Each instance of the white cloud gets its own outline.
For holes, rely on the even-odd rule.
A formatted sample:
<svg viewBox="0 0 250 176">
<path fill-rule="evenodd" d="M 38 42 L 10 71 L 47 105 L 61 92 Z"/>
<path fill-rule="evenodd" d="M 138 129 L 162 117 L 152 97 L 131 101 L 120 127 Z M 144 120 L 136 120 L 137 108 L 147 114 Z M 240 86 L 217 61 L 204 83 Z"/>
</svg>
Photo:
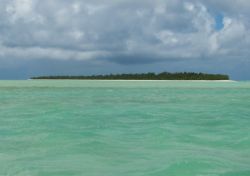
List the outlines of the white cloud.
<svg viewBox="0 0 250 176">
<path fill-rule="evenodd" d="M 176 45 L 178 42 L 179 41 L 175 36 L 173 32 L 166 30 L 164 31 L 162 31 L 156 34 L 156 37 L 160 40 L 166 45 Z"/>
<path fill-rule="evenodd" d="M 187 10 L 192 12 L 192 10 L 193 12 L 195 8 L 193 4 L 188 2 L 184 3 L 184 6 Z"/>
<path fill-rule="evenodd" d="M 100 56 L 104 57 L 109 55 L 109 53 L 104 51 L 78 51 L 66 50 L 58 48 L 48 48 L 34 47 L 24 48 L 18 47 L 12 48 L 8 48 L 4 46 L 0 45 L 0 55 L 11 58 L 19 56 L 21 58 L 28 59 L 32 58 L 33 59 L 39 59 L 43 58 L 50 59 L 55 59 L 66 60 L 70 59 L 83 60 L 87 60 L 94 59 L 99 56 Z"/>
<path fill-rule="evenodd" d="M 79 40 L 83 38 L 85 34 L 84 33 L 83 31 L 75 30 L 74 30 L 70 32 L 70 36 L 74 38 L 75 40 Z"/>
<path fill-rule="evenodd" d="M 30 21 L 42 23 L 43 21 L 43 19 L 41 15 L 36 14 L 33 10 L 33 0 L 13 0 L 15 1 L 10 1 L 10 2 L 6 7 L 6 11 L 8 14 L 12 23 L 15 23 L 16 21 L 21 19 L 26 21 L 28 22 Z"/>
<path fill-rule="evenodd" d="M 231 5 L 224 0 L 219 2 L 215 1 L 191 0 L 187 2 L 181 1 L 164 0 L 149 1 L 151 0 L 125 1 L 112 1 L 105 2 L 96 0 L 94 1 L 86 0 L 82 1 L 78 0 L 71 1 L 65 0 L 45 0 L 41 1 L 33 0 L 14 0 L 10 1 L 2 0 L 4 5 L 5 11 L 1 12 L 0 23 L 2 27 L 0 31 L 1 53 L 0 57 L 5 58 L 10 55 L 16 58 L 40 58 L 44 57 L 54 59 L 102 59 L 106 56 L 113 57 L 124 55 L 129 56 L 138 55 L 148 57 L 164 59 L 182 58 L 186 59 L 220 57 L 225 58 L 232 55 L 246 56 L 250 41 L 249 36 L 249 13 L 244 9 L 250 6 L 248 1 L 240 0 Z M 225 16 L 223 20 L 224 27 L 219 32 L 215 27 L 216 22 L 213 10 L 217 10 Z M 234 6 L 243 8 L 236 11 Z M 235 48 L 235 44 L 241 48 Z M 219 7 L 214 7 L 216 3 Z"/>
<path fill-rule="evenodd" d="M 72 6 L 73 10 L 75 13 L 79 13 L 81 9 L 80 6 L 80 4 L 78 3 L 73 3 Z"/>
</svg>

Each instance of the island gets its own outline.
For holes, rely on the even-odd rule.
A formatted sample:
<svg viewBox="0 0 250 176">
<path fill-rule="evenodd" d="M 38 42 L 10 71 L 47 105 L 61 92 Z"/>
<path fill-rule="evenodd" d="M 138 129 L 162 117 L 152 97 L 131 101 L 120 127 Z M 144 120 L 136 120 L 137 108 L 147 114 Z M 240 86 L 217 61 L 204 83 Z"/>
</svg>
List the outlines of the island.
<svg viewBox="0 0 250 176">
<path fill-rule="evenodd" d="M 228 80 L 230 79 L 228 75 L 220 74 L 210 74 L 204 73 L 186 72 L 182 72 L 172 73 L 168 72 L 156 73 L 148 72 L 150 73 L 145 73 L 115 74 L 100 75 L 80 76 L 45 76 L 33 77 L 30 79 L 63 79 L 84 80 Z"/>
</svg>

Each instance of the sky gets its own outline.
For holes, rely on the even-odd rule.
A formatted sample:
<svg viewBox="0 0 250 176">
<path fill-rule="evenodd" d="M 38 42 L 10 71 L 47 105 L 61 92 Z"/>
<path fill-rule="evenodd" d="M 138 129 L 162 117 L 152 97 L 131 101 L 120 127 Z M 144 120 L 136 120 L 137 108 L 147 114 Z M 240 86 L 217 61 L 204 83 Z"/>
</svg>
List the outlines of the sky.
<svg viewBox="0 0 250 176">
<path fill-rule="evenodd" d="M 244 0 L 116 0 L 19 0 L 0 0 L 0 79 L 26 79 L 33 76 L 50 75 L 84 75 L 118 73 L 162 72 L 162 71 L 177 72 L 190 71 L 194 72 L 217 73 L 229 74 L 232 79 L 239 80 L 250 80 L 250 0 Z"/>
</svg>

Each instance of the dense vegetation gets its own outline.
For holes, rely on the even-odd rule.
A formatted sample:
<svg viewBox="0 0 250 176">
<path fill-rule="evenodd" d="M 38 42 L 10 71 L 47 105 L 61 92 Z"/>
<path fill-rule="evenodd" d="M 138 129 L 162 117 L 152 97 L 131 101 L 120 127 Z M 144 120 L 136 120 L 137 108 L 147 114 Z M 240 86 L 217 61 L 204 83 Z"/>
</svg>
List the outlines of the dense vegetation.
<svg viewBox="0 0 250 176">
<path fill-rule="evenodd" d="M 82 76 L 46 76 L 34 77 L 30 79 L 71 79 L 88 80 L 92 79 L 97 80 L 229 80 L 229 75 L 215 74 L 196 73 L 192 72 L 183 72 L 175 73 L 163 72 L 158 74 L 154 73 L 149 73 L 129 74 L 116 74 L 102 75 Z"/>
</svg>

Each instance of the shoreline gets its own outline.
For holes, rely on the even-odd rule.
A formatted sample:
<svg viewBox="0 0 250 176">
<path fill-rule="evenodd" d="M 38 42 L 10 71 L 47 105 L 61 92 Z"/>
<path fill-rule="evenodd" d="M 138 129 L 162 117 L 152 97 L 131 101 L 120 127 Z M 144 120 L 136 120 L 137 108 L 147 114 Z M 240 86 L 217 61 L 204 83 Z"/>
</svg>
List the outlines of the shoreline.
<svg viewBox="0 0 250 176">
<path fill-rule="evenodd" d="M 114 80 L 104 79 L 26 79 L 28 80 L 35 81 L 39 80 L 54 81 L 52 80 L 57 81 L 65 81 L 63 80 L 72 81 L 112 81 L 123 82 L 127 81 L 128 83 L 128 81 L 133 82 L 142 82 L 140 81 L 147 82 L 155 82 L 153 81 L 158 82 L 180 82 L 178 81 L 183 82 L 238 82 L 234 80 L 131 80 L 133 79 L 129 80 L 125 80 L 119 79 L 115 80 L 114 78 Z"/>
</svg>

